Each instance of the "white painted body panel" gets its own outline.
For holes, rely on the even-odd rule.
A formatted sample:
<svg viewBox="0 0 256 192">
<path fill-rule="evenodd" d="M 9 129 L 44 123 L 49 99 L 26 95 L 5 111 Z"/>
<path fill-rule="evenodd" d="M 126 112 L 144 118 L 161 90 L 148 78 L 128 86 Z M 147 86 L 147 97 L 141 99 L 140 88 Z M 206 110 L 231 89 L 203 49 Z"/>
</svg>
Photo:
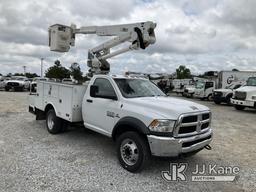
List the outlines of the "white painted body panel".
<svg viewBox="0 0 256 192">
<path fill-rule="evenodd" d="M 218 84 L 217 88 L 226 88 L 228 86 L 237 82 L 244 82 L 250 77 L 255 77 L 256 75 L 256 71 L 221 71 L 219 74 L 219 86 Z"/>
<path fill-rule="evenodd" d="M 37 83 L 37 93 L 33 95 L 30 95 L 30 105 L 32 105 L 37 108 L 43 111 L 44 111 L 47 105 L 50 104 L 54 107 L 57 116 L 68 121 L 73 122 L 78 122 L 82 121 L 82 102 L 87 86 L 88 85 L 70 85 L 61 83 L 45 82 L 42 81 Z"/>
<path fill-rule="evenodd" d="M 236 104 L 250 107 L 254 107 L 256 102 L 256 86 L 243 86 L 245 87 L 241 87 L 237 89 L 236 90 L 236 91 L 245 92 L 246 92 L 246 99 L 243 101 L 234 99 L 233 97 L 231 100 L 231 104 L 232 102 L 235 106 Z"/>
</svg>

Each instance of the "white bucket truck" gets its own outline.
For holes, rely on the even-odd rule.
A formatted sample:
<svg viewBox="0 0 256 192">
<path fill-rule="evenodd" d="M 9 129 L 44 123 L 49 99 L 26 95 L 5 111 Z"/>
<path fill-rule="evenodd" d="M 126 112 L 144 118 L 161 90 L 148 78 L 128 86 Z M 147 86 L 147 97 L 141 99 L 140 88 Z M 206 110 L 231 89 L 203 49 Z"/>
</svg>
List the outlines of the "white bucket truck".
<svg viewBox="0 0 256 192">
<path fill-rule="evenodd" d="M 63 131 L 63 127 L 69 122 L 71 123 L 82 122 L 85 127 L 112 138 L 116 142 L 118 159 L 123 168 L 131 172 L 139 171 L 146 163 L 149 159 L 151 155 L 156 156 L 178 156 L 183 154 L 192 155 L 205 148 L 210 148 L 209 144 L 212 140 L 211 115 L 210 109 L 202 105 L 187 101 L 166 96 L 157 86 L 147 79 L 135 77 L 125 76 L 108 75 L 109 67 L 106 59 L 129 50 L 134 49 L 145 48 L 149 45 L 155 43 L 154 29 L 157 25 L 152 22 L 139 23 L 124 25 L 96 27 L 98 26 L 77 28 L 73 26 L 69 27 L 61 25 L 55 25 L 51 27 L 49 32 L 51 50 L 64 52 L 69 50 L 69 46 L 74 44 L 74 38 L 76 33 L 81 33 L 90 34 L 95 33 L 99 35 L 111 36 L 116 36 L 115 38 L 89 51 L 89 55 L 88 64 L 91 70 L 92 76 L 91 80 L 82 85 L 75 85 L 51 82 L 38 82 L 37 92 L 30 96 L 30 100 L 29 111 L 35 114 L 37 120 L 41 120 L 46 119 L 46 127 L 50 133 L 55 134 Z M 128 48 L 111 53 L 109 48 L 126 41 L 132 42 Z"/>
</svg>

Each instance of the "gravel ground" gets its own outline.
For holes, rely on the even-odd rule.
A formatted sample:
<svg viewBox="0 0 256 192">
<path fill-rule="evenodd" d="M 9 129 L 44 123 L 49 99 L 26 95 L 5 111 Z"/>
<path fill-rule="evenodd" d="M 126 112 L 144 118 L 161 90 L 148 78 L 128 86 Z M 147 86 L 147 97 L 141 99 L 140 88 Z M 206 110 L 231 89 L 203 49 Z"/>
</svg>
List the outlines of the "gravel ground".
<svg viewBox="0 0 256 192">
<path fill-rule="evenodd" d="M 128 172 L 121 168 L 117 160 L 114 143 L 108 138 L 83 128 L 73 127 L 67 132 L 57 135 L 51 135 L 47 132 L 44 121 L 35 121 L 35 117 L 27 112 L 27 97 L 28 93 L 16 92 L 8 92 L 0 91 L 0 191 L 8 192 L 11 191 L 72 191 L 76 192 L 81 191 L 191 191 L 208 191 L 212 192 L 221 191 L 255 191 L 256 187 L 256 150 L 255 145 L 256 125 L 255 123 L 256 111 L 252 110 L 240 111 L 236 111 L 233 107 L 227 106 L 218 106 L 210 102 L 194 100 L 196 102 L 204 104 L 211 108 L 213 115 L 212 127 L 214 128 L 214 138 L 211 151 L 204 150 L 192 157 L 175 159 L 162 159 L 154 158 L 148 167 L 139 174 L 133 174 Z M 237 166 L 241 169 L 234 182 L 194 182 L 190 181 L 182 182 L 167 182 L 161 178 L 161 171 L 168 171 L 170 163 L 188 163 L 187 178 L 190 178 L 196 164 L 217 164 L 220 166 Z"/>
</svg>

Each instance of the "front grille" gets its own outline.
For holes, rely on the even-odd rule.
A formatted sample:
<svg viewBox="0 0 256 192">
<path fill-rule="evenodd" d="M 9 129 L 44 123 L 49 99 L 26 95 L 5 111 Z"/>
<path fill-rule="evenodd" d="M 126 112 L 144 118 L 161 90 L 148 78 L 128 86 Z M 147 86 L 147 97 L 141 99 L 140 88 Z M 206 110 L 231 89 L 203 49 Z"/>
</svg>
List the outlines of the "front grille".
<svg viewBox="0 0 256 192">
<path fill-rule="evenodd" d="M 203 123 L 201 127 L 201 130 L 205 129 L 209 127 L 209 122 L 205 123 Z"/>
<path fill-rule="evenodd" d="M 202 142 L 206 140 L 211 139 L 211 135 L 209 136 L 208 137 L 193 141 L 189 142 L 186 142 L 182 144 L 182 147 L 189 147 L 195 144 Z"/>
<path fill-rule="evenodd" d="M 196 115 L 192 116 L 187 116 L 182 119 L 182 123 L 187 123 L 196 122 L 198 117 L 199 116 Z"/>
<path fill-rule="evenodd" d="M 213 94 L 215 95 L 213 96 L 220 97 L 222 96 L 222 92 L 215 91 Z"/>
<path fill-rule="evenodd" d="M 12 87 L 16 87 L 19 86 L 19 83 L 13 82 L 8 82 L 7 85 Z"/>
<path fill-rule="evenodd" d="M 246 98 L 246 92 L 236 91 L 235 94 L 234 99 L 241 100 L 245 100 Z"/>
<path fill-rule="evenodd" d="M 179 132 L 179 134 L 184 134 L 194 132 L 196 131 L 197 126 L 188 126 L 188 127 L 180 129 Z"/>
<path fill-rule="evenodd" d="M 210 113 L 204 113 L 206 114 L 202 114 L 202 120 L 206 120 L 210 118 Z"/>
<path fill-rule="evenodd" d="M 202 132 L 209 128 L 210 124 L 211 117 L 210 112 L 205 112 L 203 113 L 199 113 L 188 115 L 190 114 L 181 115 L 181 116 L 178 121 L 178 125 L 175 129 L 174 134 L 174 136 L 179 137 L 184 137 L 198 134 Z"/>
</svg>

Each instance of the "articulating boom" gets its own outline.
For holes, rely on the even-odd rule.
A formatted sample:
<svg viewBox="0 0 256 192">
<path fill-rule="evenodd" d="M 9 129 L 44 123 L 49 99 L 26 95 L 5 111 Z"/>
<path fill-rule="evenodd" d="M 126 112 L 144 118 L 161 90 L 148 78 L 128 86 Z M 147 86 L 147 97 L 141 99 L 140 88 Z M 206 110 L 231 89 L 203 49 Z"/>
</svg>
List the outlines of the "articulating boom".
<svg viewBox="0 0 256 192">
<path fill-rule="evenodd" d="M 68 26 L 57 24 L 53 25 L 49 27 L 49 45 L 51 51 L 64 52 L 68 52 L 71 46 L 75 46 L 75 34 L 95 34 L 99 36 L 114 36 L 114 38 L 107 41 L 88 51 L 88 59 L 87 64 L 90 69 L 89 71 L 91 75 L 101 73 L 105 74 L 109 72 L 110 66 L 107 59 L 126 52 L 133 50 L 144 49 L 151 44 L 154 44 L 156 40 L 155 37 L 154 31 L 156 24 L 152 22 L 149 21 L 145 22 L 129 24 L 118 25 L 102 26 L 96 26 L 82 27 L 78 29 L 75 25 Z M 110 49 L 125 42 L 130 42 L 130 46 L 111 52 Z"/>
</svg>

